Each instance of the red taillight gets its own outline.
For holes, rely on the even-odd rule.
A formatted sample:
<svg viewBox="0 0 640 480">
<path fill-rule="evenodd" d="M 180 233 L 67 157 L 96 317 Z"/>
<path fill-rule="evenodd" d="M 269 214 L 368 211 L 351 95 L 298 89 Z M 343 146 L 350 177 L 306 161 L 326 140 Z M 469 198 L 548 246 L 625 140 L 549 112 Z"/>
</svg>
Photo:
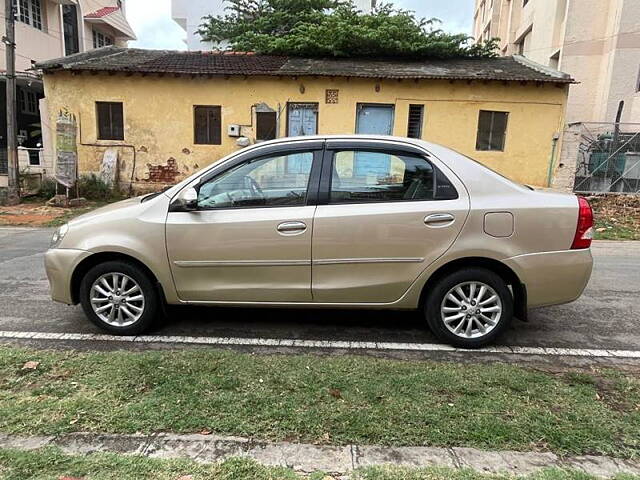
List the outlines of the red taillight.
<svg viewBox="0 0 640 480">
<path fill-rule="evenodd" d="M 571 249 L 585 249 L 591 246 L 593 235 L 593 224 L 594 222 L 592 209 L 587 200 L 582 197 L 578 197 L 579 209 L 579 213 L 576 231 Z"/>
</svg>

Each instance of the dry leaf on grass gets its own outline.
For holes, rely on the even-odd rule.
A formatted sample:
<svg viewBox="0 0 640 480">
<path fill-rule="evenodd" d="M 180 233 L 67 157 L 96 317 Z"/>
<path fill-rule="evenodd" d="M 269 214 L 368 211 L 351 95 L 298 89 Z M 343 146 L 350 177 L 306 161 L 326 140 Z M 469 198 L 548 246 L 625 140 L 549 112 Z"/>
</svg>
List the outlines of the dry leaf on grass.
<svg viewBox="0 0 640 480">
<path fill-rule="evenodd" d="M 22 370 L 36 370 L 40 364 L 40 362 L 36 361 L 28 361 L 23 365 Z"/>
<path fill-rule="evenodd" d="M 342 399 L 342 395 L 340 390 L 339 389 L 335 389 L 331 388 L 329 390 L 330 395 L 335 398 L 338 399 Z"/>
</svg>

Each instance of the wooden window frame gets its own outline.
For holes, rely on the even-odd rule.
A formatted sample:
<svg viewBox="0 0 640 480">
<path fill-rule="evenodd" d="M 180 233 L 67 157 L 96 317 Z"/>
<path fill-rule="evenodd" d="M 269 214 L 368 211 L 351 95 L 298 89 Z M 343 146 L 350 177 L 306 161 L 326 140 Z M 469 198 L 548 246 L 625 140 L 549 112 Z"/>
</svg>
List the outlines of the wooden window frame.
<svg viewBox="0 0 640 480">
<path fill-rule="evenodd" d="M 256 112 L 256 127 L 255 131 L 256 135 L 256 141 L 265 141 L 272 140 L 278 138 L 278 115 L 275 111 L 273 112 Z M 268 138 L 262 138 L 259 126 L 261 115 L 271 115 L 274 117 L 274 121 L 273 136 Z"/>
<path fill-rule="evenodd" d="M 193 105 L 193 117 L 194 145 L 222 145 L 222 106 L 218 105 Z M 207 141 L 199 141 L 198 134 L 198 124 L 197 126 L 198 109 L 217 110 L 219 120 L 219 124 L 217 130 L 217 135 L 214 134 L 212 139 L 211 130 L 211 125 L 207 125 Z M 209 122 L 207 114 L 207 122 Z"/>
<path fill-rule="evenodd" d="M 96 106 L 97 139 L 107 141 L 124 141 L 125 137 L 124 103 L 116 101 L 97 101 Z M 109 132 L 103 132 L 101 127 L 100 114 L 100 105 L 109 105 Z M 122 123 L 121 128 L 121 135 L 114 134 L 114 130 L 113 107 L 118 105 L 121 110 L 121 119 Z"/>
</svg>

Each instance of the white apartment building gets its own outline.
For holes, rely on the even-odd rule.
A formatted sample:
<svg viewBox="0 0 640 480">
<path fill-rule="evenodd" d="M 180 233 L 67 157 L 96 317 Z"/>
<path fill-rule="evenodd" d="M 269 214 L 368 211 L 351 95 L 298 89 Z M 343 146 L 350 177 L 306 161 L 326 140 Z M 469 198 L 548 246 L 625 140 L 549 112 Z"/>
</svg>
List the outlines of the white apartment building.
<svg viewBox="0 0 640 480">
<path fill-rule="evenodd" d="M 111 45 L 126 46 L 128 41 L 136 38 L 125 16 L 125 0 L 14 0 L 16 18 L 15 29 L 18 110 L 17 114 L 19 151 L 21 170 L 26 166 L 31 171 L 42 171 L 52 167 L 52 159 L 43 157 L 41 146 L 49 140 L 42 138 L 46 131 L 40 125 L 40 104 L 44 95 L 42 82 L 39 76 L 31 70 L 33 63 Z M 0 187 L 7 185 L 6 140 L 6 95 L 5 91 L 6 61 L 5 43 L 0 44 Z M 3 0 L 1 13 L 3 17 L 0 23 L 0 36 L 5 36 L 4 8 L 7 0 Z"/>
<path fill-rule="evenodd" d="M 211 50 L 214 46 L 209 42 L 203 42 L 198 34 L 196 33 L 202 22 L 203 17 L 210 15 L 216 16 L 225 14 L 225 0 L 172 0 L 172 19 L 185 30 L 186 34 L 185 42 L 189 51 Z M 353 0 L 357 7 L 362 11 L 369 12 L 375 4 L 377 0 Z"/>
<path fill-rule="evenodd" d="M 477 40 L 498 37 L 502 55 L 520 54 L 538 63 L 570 74 L 578 83 L 571 86 L 566 117 L 567 122 L 611 122 L 615 120 L 620 101 L 624 101 L 622 122 L 640 122 L 640 0 L 476 0 L 474 23 L 474 35 Z"/>
</svg>

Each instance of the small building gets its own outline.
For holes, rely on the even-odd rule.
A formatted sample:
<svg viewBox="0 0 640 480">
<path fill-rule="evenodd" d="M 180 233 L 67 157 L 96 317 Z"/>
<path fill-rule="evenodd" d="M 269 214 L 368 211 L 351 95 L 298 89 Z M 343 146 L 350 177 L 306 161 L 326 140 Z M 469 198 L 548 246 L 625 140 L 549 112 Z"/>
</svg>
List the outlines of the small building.
<svg viewBox="0 0 640 480">
<path fill-rule="evenodd" d="M 120 184 L 134 191 L 156 190 L 163 184 L 171 184 L 249 144 L 279 137 L 319 134 L 369 133 L 423 138 L 453 148 L 520 182 L 546 186 L 551 174 L 571 77 L 519 57 L 421 61 L 330 59 L 312 59 L 246 54 L 159 51 L 111 47 L 38 64 L 43 73 L 51 137 L 55 138 L 55 124 L 61 111 L 73 114 L 78 121 L 77 143 L 80 174 L 99 171 L 106 153 L 110 159 L 117 153 Z"/>
<path fill-rule="evenodd" d="M 44 140 L 41 124 L 40 103 L 44 97 L 43 83 L 40 75 L 32 71 L 33 63 L 87 51 L 109 45 L 126 46 L 128 41 L 136 38 L 125 16 L 126 0 L 13 0 L 15 15 L 17 126 L 18 153 L 21 173 L 50 174 L 53 159 L 45 154 L 41 148 Z M 6 60 L 4 46 L 0 54 L 0 189 L 8 184 L 6 105 Z M 4 38 L 6 25 L 3 16 L 0 25 L 0 36 Z"/>
</svg>

